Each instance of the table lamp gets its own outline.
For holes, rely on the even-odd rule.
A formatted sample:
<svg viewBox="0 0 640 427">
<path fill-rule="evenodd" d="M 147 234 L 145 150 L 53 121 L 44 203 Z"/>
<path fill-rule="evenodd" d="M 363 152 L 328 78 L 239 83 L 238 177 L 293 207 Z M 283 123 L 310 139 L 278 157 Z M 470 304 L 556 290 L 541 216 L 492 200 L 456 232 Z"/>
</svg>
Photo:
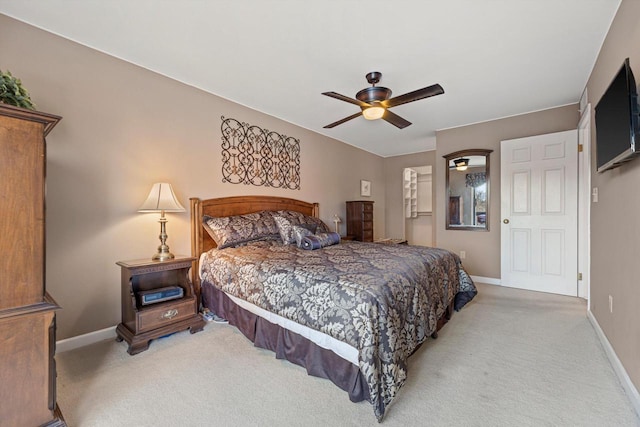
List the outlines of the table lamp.
<svg viewBox="0 0 640 427">
<path fill-rule="evenodd" d="M 334 220 L 333 220 L 335 224 L 335 232 L 339 234 L 339 225 L 341 222 L 341 221 L 340 217 L 336 214 L 334 214 Z"/>
<path fill-rule="evenodd" d="M 165 216 L 165 212 L 184 212 L 185 208 L 180 203 L 175 195 L 171 186 L 169 183 L 155 183 L 152 188 L 147 199 L 138 210 L 138 212 L 161 212 L 160 221 L 161 229 L 159 237 L 161 244 L 158 248 L 158 252 L 152 257 L 152 260 L 164 261 L 165 260 L 173 259 L 174 255 L 169 251 L 169 247 L 166 243 L 167 238 L 166 229 L 167 220 Z"/>
</svg>

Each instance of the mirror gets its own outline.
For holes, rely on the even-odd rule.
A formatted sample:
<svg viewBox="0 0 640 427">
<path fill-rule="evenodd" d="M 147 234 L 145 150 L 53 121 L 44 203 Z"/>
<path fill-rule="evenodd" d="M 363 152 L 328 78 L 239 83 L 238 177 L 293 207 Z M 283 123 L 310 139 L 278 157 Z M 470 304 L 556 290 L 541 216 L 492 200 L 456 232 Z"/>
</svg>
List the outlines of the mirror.
<svg viewBox="0 0 640 427">
<path fill-rule="evenodd" d="M 459 151 L 443 156 L 446 160 L 446 181 L 445 226 L 449 230 L 489 231 L 489 218 L 490 194 L 489 190 L 490 176 L 490 168 L 489 155 L 494 150 L 480 149 L 473 149 Z"/>
</svg>

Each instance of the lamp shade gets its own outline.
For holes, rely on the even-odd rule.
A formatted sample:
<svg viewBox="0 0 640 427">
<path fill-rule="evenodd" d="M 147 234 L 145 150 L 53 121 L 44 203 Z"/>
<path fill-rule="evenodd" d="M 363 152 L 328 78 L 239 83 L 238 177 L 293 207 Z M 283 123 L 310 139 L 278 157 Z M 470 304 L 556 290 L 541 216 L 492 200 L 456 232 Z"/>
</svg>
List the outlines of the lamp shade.
<svg viewBox="0 0 640 427">
<path fill-rule="evenodd" d="M 159 212 L 163 211 L 168 212 L 184 212 L 185 208 L 180 203 L 174 193 L 172 187 L 169 183 L 155 183 L 152 188 L 147 199 L 138 210 L 138 212 Z"/>
</svg>

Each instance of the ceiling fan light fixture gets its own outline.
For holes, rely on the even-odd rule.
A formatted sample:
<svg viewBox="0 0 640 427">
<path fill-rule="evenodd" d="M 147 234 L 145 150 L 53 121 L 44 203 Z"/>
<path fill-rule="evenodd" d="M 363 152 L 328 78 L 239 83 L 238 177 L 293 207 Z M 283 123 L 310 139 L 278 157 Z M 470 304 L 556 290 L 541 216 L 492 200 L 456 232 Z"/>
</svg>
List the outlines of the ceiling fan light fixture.
<svg viewBox="0 0 640 427">
<path fill-rule="evenodd" d="M 454 160 L 454 162 L 456 170 L 461 171 L 465 171 L 467 168 L 469 163 L 469 159 L 467 158 L 461 158 Z"/>
<path fill-rule="evenodd" d="M 376 85 L 380 80 L 383 75 L 379 72 L 370 72 L 365 76 L 367 80 L 372 86 L 361 90 L 357 93 L 355 99 L 335 92 L 323 92 L 322 94 L 333 98 L 359 106 L 361 111 L 322 127 L 325 129 L 332 128 L 361 116 L 361 114 L 368 120 L 382 119 L 391 124 L 399 129 L 404 129 L 412 123 L 392 112 L 390 108 L 438 95 L 445 93 L 440 85 L 436 84 L 391 98 L 392 92 L 390 89 Z"/>
<path fill-rule="evenodd" d="M 369 107 L 364 109 L 362 113 L 365 119 L 370 120 L 374 120 L 382 118 L 384 114 L 385 110 L 383 107 L 377 106 L 372 106 L 374 107 Z"/>
</svg>

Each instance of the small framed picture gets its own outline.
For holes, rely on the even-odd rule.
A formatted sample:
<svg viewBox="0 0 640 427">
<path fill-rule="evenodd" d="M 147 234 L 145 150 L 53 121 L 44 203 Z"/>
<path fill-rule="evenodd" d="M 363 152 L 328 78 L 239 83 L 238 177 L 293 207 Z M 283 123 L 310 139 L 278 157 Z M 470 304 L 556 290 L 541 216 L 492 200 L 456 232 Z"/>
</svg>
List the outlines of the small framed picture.
<svg viewBox="0 0 640 427">
<path fill-rule="evenodd" d="M 366 180 L 361 180 L 361 191 L 360 189 L 361 196 L 371 196 L 371 182 Z"/>
</svg>

